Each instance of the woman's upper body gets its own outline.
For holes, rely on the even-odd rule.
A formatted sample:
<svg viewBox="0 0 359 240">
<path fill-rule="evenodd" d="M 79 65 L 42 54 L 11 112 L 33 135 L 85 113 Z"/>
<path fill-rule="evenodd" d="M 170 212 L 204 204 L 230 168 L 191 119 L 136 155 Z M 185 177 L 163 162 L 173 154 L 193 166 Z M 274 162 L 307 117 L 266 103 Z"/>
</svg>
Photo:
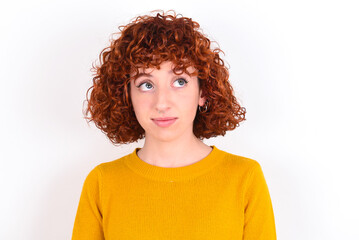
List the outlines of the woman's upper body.
<svg viewBox="0 0 359 240">
<path fill-rule="evenodd" d="M 201 139 L 224 135 L 229 130 L 234 130 L 245 117 L 246 110 L 238 104 L 228 78 L 228 71 L 219 55 L 220 49 L 210 49 L 210 41 L 198 29 L 200 25 L 189 18 L 158 14 L 154 16 L 142 16 L 124 27 L 119 38 L 113 41 L 108 50 L 103 52 L 102 58 L 103 62 L 93 80 L 94 84 L 86 114 L 91 113 L 90 118 L 107 136 L 113 143 L 123 144 L 145 139 L 144 146 L 127 155 L 116 160 L 98 165 L 89 174 L 84 183 L 76 216 L 73 232 L 73 240 L 84 239 L 238 239 L 276 239 L 273 211 L 268 189 L 259 163 L 254 160 L 225 152 L 213 146 L 207 146 Z"/>
<path fill-rule="evenodd" d="M 235 239 L 276 240 L 275 222 L 272 205 L 268 188 L 261 167 L 257 161 L 223 151 L 211 145 L 212 152 L 204 158 L 190 165 L 171 168 L 155 166 L 147 163 L 138 157 L 138 147 L 132 153 L 113 161 L 99 164 L 89 173 L 84 183 L 77 212 L 72 236 L 72 240 L 116 240 L 121 239 L 132 240 L 169 240 L 181 240 L 185 239 L 202 240 L 231 240 Z"/>
</svg>

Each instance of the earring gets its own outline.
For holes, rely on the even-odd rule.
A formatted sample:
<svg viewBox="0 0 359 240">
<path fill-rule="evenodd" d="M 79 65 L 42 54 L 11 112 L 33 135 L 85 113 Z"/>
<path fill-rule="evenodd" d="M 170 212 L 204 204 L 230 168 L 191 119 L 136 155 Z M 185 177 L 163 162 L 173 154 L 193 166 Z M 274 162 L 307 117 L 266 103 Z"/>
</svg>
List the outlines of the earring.
<svg viewBox="0 0 359 240">
<path fill-rule="evenodd" d="M 208 102 L 206 101 L 204 105 L 204 108 L 203 106 L 199 106 L 198 108 L 200 113 L 203 113 L 207 111 L 208 107 Z"/>
</svg>

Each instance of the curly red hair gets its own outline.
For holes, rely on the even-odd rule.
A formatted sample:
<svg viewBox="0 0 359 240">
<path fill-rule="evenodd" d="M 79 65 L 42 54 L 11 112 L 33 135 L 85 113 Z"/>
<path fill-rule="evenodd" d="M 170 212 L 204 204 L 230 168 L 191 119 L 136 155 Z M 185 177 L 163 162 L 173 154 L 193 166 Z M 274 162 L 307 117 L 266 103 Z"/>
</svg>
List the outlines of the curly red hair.
<svg viewBox="0 0 359 240">
<path fill-rule="evenodd" d="M 154 16 L 147 15 L 139 16 L 127 25 L 119 26 L 120 32 L 120 38 L 112 40 L 110 46 L 102 50 L 100 54 L 100 66 L 93 67 L 96 73 L 93 79 L 93 85 L 87 91 L 86 96 L 88 104 L 84 117 L 95 123 L 97 127 L 105 133 L 112 143 L 119 144 L 135 142 L 145 137 L 145 132 L 137 120 L 132 105 L 130 95 L 130 87 L 131 73 L 137 73 L 133 76 L 137 77 L 139 67 L 159 69 L 159 65 L 165 61 L 172 61 L 175 67 L 173 71 L 177 74 L 185 72 L 190 75 L 186 68 L 192 66 L 197 70 L 196 74 L 202 91 L 202 96 L 206 96 L 207 111 L 203 112 L 197 111 L 193 127 L 194 135 L 200 139 L 214 137 L 220 135 L 224 136 L 227 130 L 234 130 L 245 117 L 246 109 L 238 104 L 232 87 L 228 80 L 229 76 L 228 69 L 219 55 L 222 50 L 218 48 L 210 49 L 211 42 L 205 35 L 200 32 L 199 24 L 191 19 L 175 13 L 172 9 L 173 14 L 165 13 L 158 13 Z M 93 88 L 90 98 L 88 100 L 88 91 Z M 92 117 L 85 117 L 90 113 Z"/>
</svg>

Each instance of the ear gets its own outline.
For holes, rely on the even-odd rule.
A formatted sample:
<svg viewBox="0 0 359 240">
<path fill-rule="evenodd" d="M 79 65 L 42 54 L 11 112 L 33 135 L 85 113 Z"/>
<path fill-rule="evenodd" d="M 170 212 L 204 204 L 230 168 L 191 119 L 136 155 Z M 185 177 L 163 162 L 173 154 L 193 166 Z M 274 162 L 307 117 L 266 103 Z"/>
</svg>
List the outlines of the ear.
<svg viewBox="0 0 359 240">
<path fill-rule="evenodd" d="M 198 104 L 200 105 L 198 106 L 203 106 L 205 104 L 206 100 L 206 98 L 204 97 L 202 97 L 202 90 L 200 90 L 199 95 L 200 96 Z"/>
</svg>

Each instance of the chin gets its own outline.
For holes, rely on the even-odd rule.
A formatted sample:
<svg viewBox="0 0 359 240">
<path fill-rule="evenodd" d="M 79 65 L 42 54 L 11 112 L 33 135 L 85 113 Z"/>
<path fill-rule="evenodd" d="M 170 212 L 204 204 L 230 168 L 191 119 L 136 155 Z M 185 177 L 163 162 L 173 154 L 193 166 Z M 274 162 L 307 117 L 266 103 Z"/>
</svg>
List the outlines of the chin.
<svg viewBox="0 0 359 240">
<path fill-rule="evenodd" d="M 177 132 L 169 131 L 158 131 L 152 134 L 147 134 L 145 135 L 147 139 L 152 139 L 156 141 L 166 142 L 170 142 L 175 140 L 179 138 L 180 136 L 181 135 Z"/>
</svg>

